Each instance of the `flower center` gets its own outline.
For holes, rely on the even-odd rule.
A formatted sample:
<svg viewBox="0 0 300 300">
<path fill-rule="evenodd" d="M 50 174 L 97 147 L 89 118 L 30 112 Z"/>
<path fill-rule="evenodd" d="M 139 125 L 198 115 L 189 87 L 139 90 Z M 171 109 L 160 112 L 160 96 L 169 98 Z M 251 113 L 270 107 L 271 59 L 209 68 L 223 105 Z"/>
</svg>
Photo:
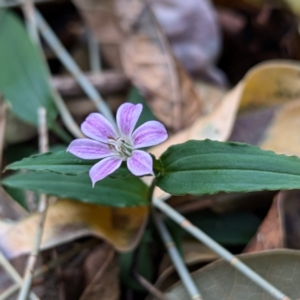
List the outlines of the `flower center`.
<svg viewBox="0 0 300 300">
<path fill-rule="evenodd" d="M 122 137 L 115 138 L 111 137 L 108 137 L 108 144 L 109 148 L 116 151 L 121 156 L 125 158 L 127 158 L 131 156 L 132 154 L 133 147 Z"/>
</svg>

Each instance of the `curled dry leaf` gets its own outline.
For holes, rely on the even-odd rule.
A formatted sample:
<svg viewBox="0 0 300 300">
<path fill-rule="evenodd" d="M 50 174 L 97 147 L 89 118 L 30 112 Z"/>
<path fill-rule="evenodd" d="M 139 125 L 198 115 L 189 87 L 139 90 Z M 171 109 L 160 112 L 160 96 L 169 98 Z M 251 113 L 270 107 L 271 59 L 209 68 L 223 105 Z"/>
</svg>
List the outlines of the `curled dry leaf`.
<svg viewBox="0 0 300 300">
<path fill-rule="evenodd" d="M 282 191 L 277 194 L 270 209 L 261 226 L 260 226 L 256 235 L 250 242 L 244 251 L 245 253 L 256 252 L 264 250 L 269 250 L 277 248 L 283 248 L 287 247 L 289 248 L 300 249 L 300 190 L 294 190 L 292 191 Z"/>
<path fill-rule="evenodd" d="M 114 208 L 93 204 L 63 199 L 50 206 L 47 212 L 43 235 L 41 249 L 47 249 L 76 239 L 85 236 L 94 236 L 102 238 L 112 244 L 118 251 L 127 251 L 133 248 L 137 244 L 145 226 L 148 214 L 148 206 L 120 208 Z M 36 213 L 21 221 L 16 223 L 8 223 L 0 222 L 0 228 L 2 228 L 1 223 L 5 224 L 4 230 L 1 232 L 0 241 L 0 246 L 1 250 L 7 257 L 11 258 L 29 252 L 32 246 L 39 217 L 40 216 Z"/>
<path fill-rule="evenodd" d="M 162 32 L 149 5 L 139 0 L 130 1 L 126 0 L 116 0 L 117 13 L 119 17 L 120 26 L 123 32 L 123 37 L 120 48 L 122 60 L 125 72 L 132 80 L 145 96 L 152 110 L 160 120 L 176 131 L 191 124 L 197 118 L 201 111 L 201 100 L 195 89 L 191 80 L 182 67 L 174 57 L 165 36 Z"/>
<path fill-rule="evenodd" d="M 276 152 L 291 155 L 300 155 L 300 142 L 298 132 L 298 112 L 300 108 L 299 92 L 300 80 L 299 74 L 300 70 L 300 64 L 292 61 L 281 61 L 275 60 L 260 64 L 250 70 L 236 87 L 224 95 L 221 101 L 216 101 L 216 106 L 204 116 L 200 116 L 190 127 L 179 132 L 171 137 L 165 142 L 156 147 L 154 147 L 149 151 L 158 157 L 171 145 L 182 143 L 188 140 L 193 139 L 199 140 L 208 139 L 223 141 L 229 139 L 231 140 L 255 144 L 266 150 L 272 150 Z M 256 119 L 251 119 L 244 121 L 246 111 L 264 108 L 272 107 L 273 112 L 266 115 L 261 113 L 260 120 L 265 123 L 263 124 Z M 166 197 L 166 193 L 156 189 L 156 196 L 162 198 Z M 240 118 L 245 123 L 243 127 L 238 123 Z M 235 126 L 234 124 L 238 111 L 239 117 Z M 264 132 L 261 128 L 265 128 Z M 289 139 L 289 143 L 285 142 Z"/>
</svg>

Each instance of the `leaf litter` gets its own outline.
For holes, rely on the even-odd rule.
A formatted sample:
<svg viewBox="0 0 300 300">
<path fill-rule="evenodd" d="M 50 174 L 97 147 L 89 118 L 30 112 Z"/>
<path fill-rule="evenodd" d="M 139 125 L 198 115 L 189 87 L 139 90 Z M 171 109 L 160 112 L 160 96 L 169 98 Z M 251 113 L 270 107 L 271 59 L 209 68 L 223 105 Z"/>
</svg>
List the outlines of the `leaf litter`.
<svg viewBox="0 0 300 300">
<path fill-rule="evenodd" d="M 297 26 L 299 11 L 294 1 L 282 1 L 276 6 L 260 1 L 249 0 L 241 1 L 216 0 L 212 4 L 205 1 L 186 1 L 185 5 L 174 0 L 172 9 L 165 0 L 148 4 L 138 0 L 86 1 L 75 0 L 76 9 L 69 1 L 37 6 L 52 24 L 58 35 L 71 52 L 79 43 L 86 49 L 87 32 L 91 31 L 99 43 L 103 68 L 100 75 L 110 84 L 106 91 L 108 102 L 115 111 L 127 96 L 127 86 L 111 79 L 109 72 L 114 71 L 138 89 L 141 96 L 156 118 L 167 126 L 172 136 L 164 143 L 150 150 L 157 158 L 169 147 L 192 139 L 246 142 L 277 153 L 299 156 L 299 56 L 300 41 Z M 123 267 L 116 251 L 130 251 L 134 258 L 145 229 L 152 231 L 148 243 L 150 251 L 142 252 L 142 261 L 149 261 L 154 267 L 147 279 L 164 292 L 167 298 L 188 299 L 180 281 L 175 277 L 152 227 L 148 206 L 120 208 L 60 199 L 49 207 L 42 245 L 43 251 L 37 267 L 38 271 L 93 237 L 93 245 L 79 250 L 70 258 L 52 267 L 34 280 L 33 291 L 42 299 L 92 299 L 115 300 L 145 299 L 149 291 L 131 285 L 120 276 Z M 240 256 L 247 263 L 294 299 L 300 298 L 298 289 L 299 239 L 299 190 L 274 193 L 220 194 L 210 197 L 171 197 L 169 202 L 179 210 L 195 214 L 196 226 L 204 227 L 197 219 L 214 212 L 216 220 L 211 227 L 217 233 L 222 232 L 219 226 L 230 227 L 230 234 L 238 236 L 233 227 L 241 227 L 242 221 L 232 216 L 256 216 L 249 220 L 253 233 L 252 239 L 245 235 L 242 243 L 226 243 L 226 235 L 222 234 L 224 245 L 235 254 L 246 253 Z M 197 270 L 193 275 L 205 299 L 243 299 L 246 293 L 249 299 L 268 299 L 262 291 L 222 261 L 212 262 L 217 259 L 216 255 L 203 246 L 171 229 L 170 230 L 191 271 Z M 24 101 L 24 95 L 32 94 L 31 100 L 35 98 L 34 89 L 27 81 L 38 73 L 18 73 L 20 89 L 10 90 L 3 79 L 12 69 L 9 63 L 21 68 L 16 59 L 9 60 L 0 52 L 0 93 L 13 105 L 9 108 L 4 147 L 8 153 L 12 144 L 17 146 L 21 157 L 26 145 L 37 145 L 35 129 L 19 122 L 36 123 L 35 107 Z M 12 261 L 16 269 L 22 274 L 36 228 L 36 214 L 20 207 L 2 188 L 0 197 L 1 213 L 0 232 L 2 249 Z M 71 92 L 60 90 L 79 125 L 91 109 L 79 88 Z M 64 71 L 50 49 L 43 45 L 43 52 L 58 86 Z M 46 103 L 53 123 L 56 114 L 47 82 L 43 81 L 44 75 L 37 80 L 42 80 L 42 91 L 50 96 L 38 99 Z M 15 284 L 2 269 L 0 287 L 1 292 Z M 10 57 L 9 45 L 1 40 L 13 38 L 13 33 L 0 37 L 0 43 Z M 134 259 L 126 270 L 128 277 L 133 277 Z M 169 195 L 157 189 L 154 195 L 163 199 Z M 52 145 L 62 142 L 52 133 L 50 139 Z M 20 201 L 28 201 L 28 193 L 20 192 Z M 9 159 L 4 154 L 1 168 L 5 167 Z M 58 19 L 56 12 L 60 9 L 67 13 Z M 195 35 L 200 29 L 204 31 L 201 37 Z M 86 61 L 89 57 L 85 49 L 83 56 Z M 7 188 L 13 198 L 18 195 Z M 29 113 L 22 109 L 25 102 Z M 71 103 L 82 103 L 83 109 L 76 105 Z M 277 250 L 285 247 L 294 250 Z M 64 74 L 65 78 L 72 80 L 69 75 Z M 296 271 L 290 277 L 291 269 Z M 280 281 L 275 274 L 281 274 Z M 273 271 L 266 274 L 267 268 Z"/>
</svg>

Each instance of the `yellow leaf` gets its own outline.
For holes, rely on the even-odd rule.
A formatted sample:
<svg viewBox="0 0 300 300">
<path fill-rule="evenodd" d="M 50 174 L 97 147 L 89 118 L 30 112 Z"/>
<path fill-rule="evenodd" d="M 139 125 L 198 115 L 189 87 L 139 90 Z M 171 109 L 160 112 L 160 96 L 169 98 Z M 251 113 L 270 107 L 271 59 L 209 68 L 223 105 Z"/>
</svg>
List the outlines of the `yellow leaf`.
<svg viewBox="0 0 300 300">
<path fill-rule="evenodd" d="M 62 199 L 49 207 L 47 213 L 43 235 L 41 249 L 47 249 L 76 239 L 85 236 L 93 236 L 102 238 L 112 244 L 118 251 L 129 251 L 137 244 L 146 224 L 148 213 L 148 207 L 146 206 L 119 208 L 113 208 L 94 204 L 84 203 L 67 199 Z M 6 231 L 1 232 L 0 241 L 0 247 L 7 257 L 14 257 L 29 252 L 33 244 L 34 239 L 39 218 L 39 214 L 35 213 L 19 222 L 13 223 L 7 227 Z"/>
</svg>

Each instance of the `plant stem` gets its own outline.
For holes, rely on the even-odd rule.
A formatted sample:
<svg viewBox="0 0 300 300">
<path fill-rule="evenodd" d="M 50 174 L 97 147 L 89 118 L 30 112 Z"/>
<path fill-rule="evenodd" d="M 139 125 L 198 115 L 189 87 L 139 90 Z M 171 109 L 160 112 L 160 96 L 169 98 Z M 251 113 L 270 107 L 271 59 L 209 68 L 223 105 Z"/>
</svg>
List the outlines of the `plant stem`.
<svg viewBox="0 0 300 300">
<path fill-rule="evenodd" d="M 7 273 L 9 273 L 12 278 L 18 285 L 22 285 L 23 284 L 23 280 L 19 274 L 9 262 L 4 255 L 0 251 L 0 260 L 1 266 L 3 266 Z M 29 295 L 29 298 L 32 300 L 39 300 L 39 299 L 32 291 Z M 3 300 L 5 299 L 7 298 L 3 298 Z"/>
<path fill-rule="evenodd" d="M 30 255 L 27 262 L 24 278 L 24 282 L 17 299 L 20 300 L 26 300 L 28 296 L 30 289 L 33 275 L 38 256 L 41 242 L 46 215 L 48 204 L 47 196 L 45 194 L 41 194 L 39 203 L 38 210 L 40 214 L 40 218 L 37 225 L 37 229 L 33 247 Z M 38 109 L 39 131 L 39 144 L 40 152 L 44 153 L 48 151 L 48 141 L 47 126 L 46 109 L 42 107 Z"/>
<path fill-rule="evenodd" d="M 157 213 L 154 213 L 154 220 L 159 231 L 166 248 L 173 263 L 177 272 L 191 299 L 196 300 L 201 300 L 203 299 L 187 268 L 182 259 L 180 255 L 178 250 L 175 245 L 170 234 L 169 233 L 160 216 L 157 215 Z"/>
<path fill-rule="evenodd" d="M 50 27 L 39 12 L 38 10 L 35 10 L 35 16 L 37 21 L 37 25 L 41 33 L 45 40 L 51 47 L 58 57 L 63 64 L 74 77 L 85 92 L 88 96 L 94 103 L 99 111 L 113 124 L 115 124 L 114 118 L 109 108 L 97 90 L 90 82 L 85 75 L 78 66 L 71 56 L 66 50 Z"/>
<path fill-rule="evenodd" d="M 183 216 L 164 202 L 160 200 L 154 198 L 153 201 L 154 206 L 160 210 L 170 218 L 182 227 L 182 228 L 211 249 L 221 257 L 225 260 L 229 262 L 232 266 L 238 270 L 255 283 L 276 299 L 281 300 L 292 300 L 284 294 L 255 272 L 224 248 L 208 236 L 202 231 L 191 223 Z"/>
</svg>

